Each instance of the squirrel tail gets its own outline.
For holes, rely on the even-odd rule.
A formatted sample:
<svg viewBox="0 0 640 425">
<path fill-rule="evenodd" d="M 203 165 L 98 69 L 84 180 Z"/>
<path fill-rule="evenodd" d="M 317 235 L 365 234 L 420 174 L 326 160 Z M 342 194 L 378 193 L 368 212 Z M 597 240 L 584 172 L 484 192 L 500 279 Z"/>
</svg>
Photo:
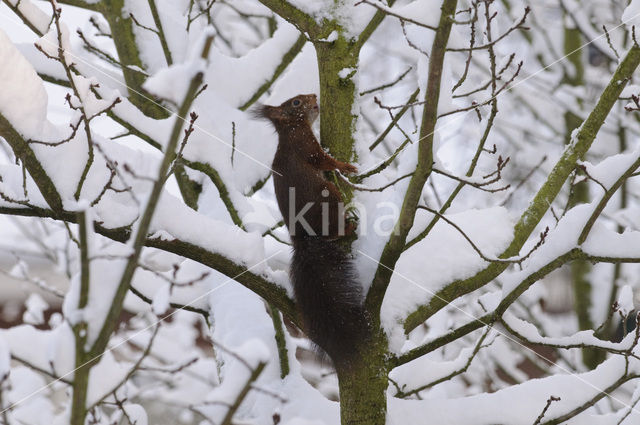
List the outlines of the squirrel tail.
<svg viewBox="0 0 640 425">
<path fill-rule="evenodd" d="M 369 337 L 370 333 L 370 324 L 363 305 L 362 288 L 356 277 L 355 271 L 348 253 L 338 241 L 314 236 L 293 237 L 294 250 L 290 273 L 294 288 L 296 300 L 303 320 L 303 325 L 309 338 L 330 356 L 336 366 L 345 367 L 351 364 Z"/>
</svg>

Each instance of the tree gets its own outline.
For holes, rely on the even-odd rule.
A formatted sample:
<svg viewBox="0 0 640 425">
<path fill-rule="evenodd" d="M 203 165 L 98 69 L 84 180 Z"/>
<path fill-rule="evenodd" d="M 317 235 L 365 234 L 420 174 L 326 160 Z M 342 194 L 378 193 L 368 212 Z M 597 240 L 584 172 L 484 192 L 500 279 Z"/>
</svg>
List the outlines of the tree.
<svg viewBox="0 0 640 425">
<path fill-rule="evenodd" d="M 273 198 L 269 166 L 276 144 L 272 130 L 248 114 L 257 101 L 276 103 L 301 92 L 320 93 L 320 142 L 337 159 L 356 162 L 362 173 L 351 178 L 333 174 L 358 220 L 358 237 L 351 247 L 366 295 L 364 304 L 372 320 L 373 339 L 354 368 L 336 370 L 341 424 L 428 423 L 559 423 L 596 414 L 604 424 L 636 419 L 639 328 L 632 301 L 640 255 L 635 212 L 639 161 L 637 143 L 640 88 L 631 84 L 640 59 L 634 26 L 640 12 L 640 3 L 551 1 L 529 6 L 521 0 L 353 1 L 241 0 L 56 1 L 2 0 L 37 41 L 22 45 L 0 30 L 0 134 L 5 153 L 0 171 L 0 212 L 55 235 L 37 246 L 44 256 L 67 271 L 70 285 L 63 293 L 31 275 L 26 262 L 20 261 L 10 273 L 63 299 L 62 313 L 39 329 L 27 324 L 1 331 L 2 413 L 3 423 L 145 423 L 155 401 L 186 422 L 216 424 L 338 422 L 338 408 L 317 390 L 331 387 L 331 377 L 315 376 L 316 390 L 302 377 L 318 370 L 295 355 L 307 343 L 291 336 L 301 324 L 287 279 L 288 239 Z M 576 298 L 573 311 L 558 316 L 545 307 L 544 279 L 567 264 Z M 64 92 L 64 124 L 54 124 L 46 94 Z M 615 330 L 619 320 L 632 325 L 619 339 Z M 206 348 L 198 344 L 198 328 L 211 337 Z M 69 393 L 60 399 L 47 393 L 61 385 Z M 42 309 L 34 300 L 27 312 L 36 318 Z M 25 376 L 37 384 L 18 389 Z"/>
</svg>

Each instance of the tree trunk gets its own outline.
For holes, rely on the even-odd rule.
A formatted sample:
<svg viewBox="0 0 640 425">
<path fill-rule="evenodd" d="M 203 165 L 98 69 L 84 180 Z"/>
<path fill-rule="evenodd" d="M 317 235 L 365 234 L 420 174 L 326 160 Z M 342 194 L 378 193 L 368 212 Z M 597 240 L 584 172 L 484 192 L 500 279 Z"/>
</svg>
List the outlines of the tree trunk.
<svg viewBox="0 0 640 425">
<path fill-rule="evenodd" d="M 348 369 L 338 370 L 341 420 L 341 425 L 385 425 L 387 408 L 386 403 L 386 393 L 388 382 L 388 370 L 384 361 L 386 342 L 380 337 L 378 342 L 371 344 L 360 362 Z"/>
<path fill-rule="evenodd" d="M 355 84 L 352 78 L 356 71 L 358 64 L 358 52 L 356 48 L 341 36 L 337 40 L 330 42 L 323 42 L 319 41 L 314 44 L 318 60 L 320 87 L 320 107 L 321 112 L 320 131 L 321 144 L 328 149 L 333 156 L 342 161 L 352 161 L 354 151 L 354 137 L 356 117 L 353 111 Z"/>
</svg>

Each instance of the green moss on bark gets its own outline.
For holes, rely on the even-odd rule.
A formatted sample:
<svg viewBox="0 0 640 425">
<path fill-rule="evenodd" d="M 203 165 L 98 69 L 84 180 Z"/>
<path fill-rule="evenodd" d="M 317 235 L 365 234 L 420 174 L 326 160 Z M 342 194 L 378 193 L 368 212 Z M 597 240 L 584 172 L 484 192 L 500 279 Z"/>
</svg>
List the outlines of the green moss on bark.
<svg viewBox="0 0 640 425">
<path fill-rule="evenodd" d="M 369 345 L 360 362 L 348 369 L 337 370 L 339 382 L 341 425 L 385 425 L 387 409 L 386 402 L 386 391 L 388 384 L 388 370 L 385 360 L 387 352 L 387 342 L 382 332 L 378 332 L 378 338 Z"/>
<path fill-rule="evenodd" d="M 314 44 L 318 60 L 320 87 L 321 118 L 320 125 L 320 139 L 323 146 L 328 149 L 333 156 L 342 161 L 351 161 L 354 156 L 354 135 L 356 117 L 353 112 L 354 97 L 356 87 L 352 78 L 358 66 L 358 52 L 354 45 L 346 40 L 343 36 L 339 36 L 337 40 L 330 42 L 319 41 Z"/>
</svg>

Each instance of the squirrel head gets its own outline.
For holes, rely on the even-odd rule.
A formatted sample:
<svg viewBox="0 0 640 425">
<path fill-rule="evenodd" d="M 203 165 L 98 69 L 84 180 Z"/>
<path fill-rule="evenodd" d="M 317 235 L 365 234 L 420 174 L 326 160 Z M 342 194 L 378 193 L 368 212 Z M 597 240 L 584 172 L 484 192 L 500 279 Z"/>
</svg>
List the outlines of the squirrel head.
<svg viewBox="0 0 640 425">
<path fill-rule="evenodd" d="M 319 112 L 317 97 L 315 94 L 307 94 L 305 95 L 299 95 L 287 100 L 278 106 L 262 105 L 254 110 L 254 115 L 258 118 L 264 118 L 270 120 L 275 126 L 297 123 L 306 121 L 310 126 L 318 116 Z"/>
</svg>

